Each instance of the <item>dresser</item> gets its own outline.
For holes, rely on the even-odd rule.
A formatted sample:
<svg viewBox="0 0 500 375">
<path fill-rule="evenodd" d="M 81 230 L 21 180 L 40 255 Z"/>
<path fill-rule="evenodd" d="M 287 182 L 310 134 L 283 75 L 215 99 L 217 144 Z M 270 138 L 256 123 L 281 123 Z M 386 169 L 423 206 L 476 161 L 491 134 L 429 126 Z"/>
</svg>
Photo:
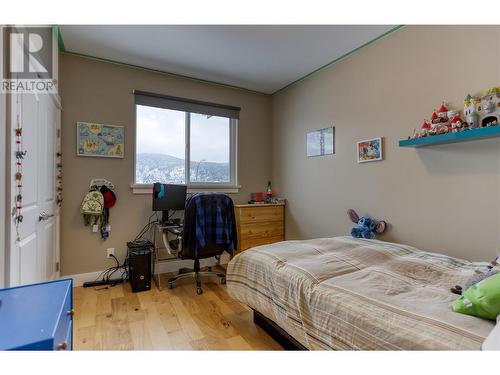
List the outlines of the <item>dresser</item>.
<svg viewBox="0 0 500 375">
<path fill-rule="evenodd" d="M 235 205 L 235 213 L 238 237 L 238 241 L 237 252 L 243 251 L 251 247 L 278 242 L 284 240 L 284 204 L 242 204 L 240 205 Z"/>
<path fill-rule="evenodd" d="M 73 316 L 72 279 L 60 280 L 5 289 L 0 290 L 0 350 L 72 350 L 73 344 Z"/>
</svg>

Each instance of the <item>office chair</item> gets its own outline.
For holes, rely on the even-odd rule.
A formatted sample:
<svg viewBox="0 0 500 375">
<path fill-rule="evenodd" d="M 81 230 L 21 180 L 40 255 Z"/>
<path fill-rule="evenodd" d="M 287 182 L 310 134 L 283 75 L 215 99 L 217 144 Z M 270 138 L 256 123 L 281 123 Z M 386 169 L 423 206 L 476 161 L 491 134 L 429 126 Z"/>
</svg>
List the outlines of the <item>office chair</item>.
<svg viewBox="0 0 500 375">
<path fill-rule="evenodd" d="M 219 266 L 222 253 L 226 251 L 231 254 L 236 247 L 237 241 L 236 227 L 233 200 L 225 194 L 211 193 L 199 193 L 191 196 L 186 202 L 184 213 L 184 222 L 182 238 L 182 249 L 180 253 L 180 258 L 194 260 L 194 269 L 181 269 L 178 274 L 168 280 L 168 288 L 172 289 L 177 280 L 193 276 L 196 282 L 196 294 L 202 294 L 203 290 L 201 286 L 201 276 L 215 276 L 219 278 L 222 285 L 227 281 L 225 273 L 213 271 L 211 267 L 202 271 L 200 265 L 200 259 L 215 257 Z"/>
</svg>

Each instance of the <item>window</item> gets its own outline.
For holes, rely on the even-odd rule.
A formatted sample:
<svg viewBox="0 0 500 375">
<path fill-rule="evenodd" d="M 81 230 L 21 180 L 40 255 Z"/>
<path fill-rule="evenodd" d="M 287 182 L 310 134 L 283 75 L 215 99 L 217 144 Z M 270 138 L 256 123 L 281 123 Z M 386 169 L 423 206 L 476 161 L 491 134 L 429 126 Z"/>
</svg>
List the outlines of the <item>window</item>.
<svg viewBox="0 0 500 375">
<path fill-rule="evenodd" d="M 152 184 L 155 182 L 186 184 L 185 173 L 185 113 L 183 112 L 152 107 L 136 105 L 136 157 L 135 182 L 141 184 Z"/>
<path fill-rule="evenodd" d="M 231 150 L 230 139 L 230 119 L 221 117 L 190 113 L 190 143 L 189 147 L 190 155 L 190 183 L 223 183 L 230 184 L 231 180 L 230 157 Z"/>
<path fill-rule="evenodd" d="M 239 108 L 211 104 L 149 94 L 136 93 L 136 116 L 135 185 L 149 185 L 155 182 L 185 184 L 192 188 L 235 188 L 237 184 L 236 173 L 236 130 Z"/>
</svg>

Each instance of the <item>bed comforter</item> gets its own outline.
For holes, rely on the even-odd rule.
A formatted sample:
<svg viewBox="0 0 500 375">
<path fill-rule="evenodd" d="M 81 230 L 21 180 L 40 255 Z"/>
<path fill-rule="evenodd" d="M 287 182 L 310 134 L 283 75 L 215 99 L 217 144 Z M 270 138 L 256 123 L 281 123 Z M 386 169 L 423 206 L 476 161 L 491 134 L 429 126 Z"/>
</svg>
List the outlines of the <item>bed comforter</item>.
<svg viewBox="0 0 500 375">
<path fill-rule="evenodd" d="M 404 245 L 373 240 L 355 239 L 348 237 L 337 237 L 300 241 L 288 241 L 257 247 L 243 252 L 232 259 L 227 268 L 227 283 L 229 294 L 235 299 L 258 311 L 276 323 L 308 349 L 411 350 L 478 350 L 495 323 L 474 317 L 455 313 L 451 309 L 451 303 L 457 296 L 450 293 L 450 286 L 463 285 L 474 272 L 485 271 L 487 263 L 473 263 L 439 254 L 426 252 Z"/>
</svg>

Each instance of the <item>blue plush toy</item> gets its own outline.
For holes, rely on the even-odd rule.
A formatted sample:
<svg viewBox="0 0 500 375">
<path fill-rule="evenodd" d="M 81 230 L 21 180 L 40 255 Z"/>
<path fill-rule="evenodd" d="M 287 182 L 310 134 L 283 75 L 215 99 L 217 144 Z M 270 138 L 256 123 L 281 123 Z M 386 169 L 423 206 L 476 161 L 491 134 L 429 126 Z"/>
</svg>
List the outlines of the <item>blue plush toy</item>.
<svg viewBox="0 0 500 375">
<path fill-rule="evenodd" d="M 351 235 L 356 238 L 360 238 L 371 239 L 375 238 L 375 234 L 380 234 L 384 232 L 387 227 L 387 223 L 384 221 L 376 221 L 368 216 L 364 216 L 360 218 L 356 212 L 352 208 L 347 211 L 349 218 L 358 225 L 351 230 Z"/>
</svg>

